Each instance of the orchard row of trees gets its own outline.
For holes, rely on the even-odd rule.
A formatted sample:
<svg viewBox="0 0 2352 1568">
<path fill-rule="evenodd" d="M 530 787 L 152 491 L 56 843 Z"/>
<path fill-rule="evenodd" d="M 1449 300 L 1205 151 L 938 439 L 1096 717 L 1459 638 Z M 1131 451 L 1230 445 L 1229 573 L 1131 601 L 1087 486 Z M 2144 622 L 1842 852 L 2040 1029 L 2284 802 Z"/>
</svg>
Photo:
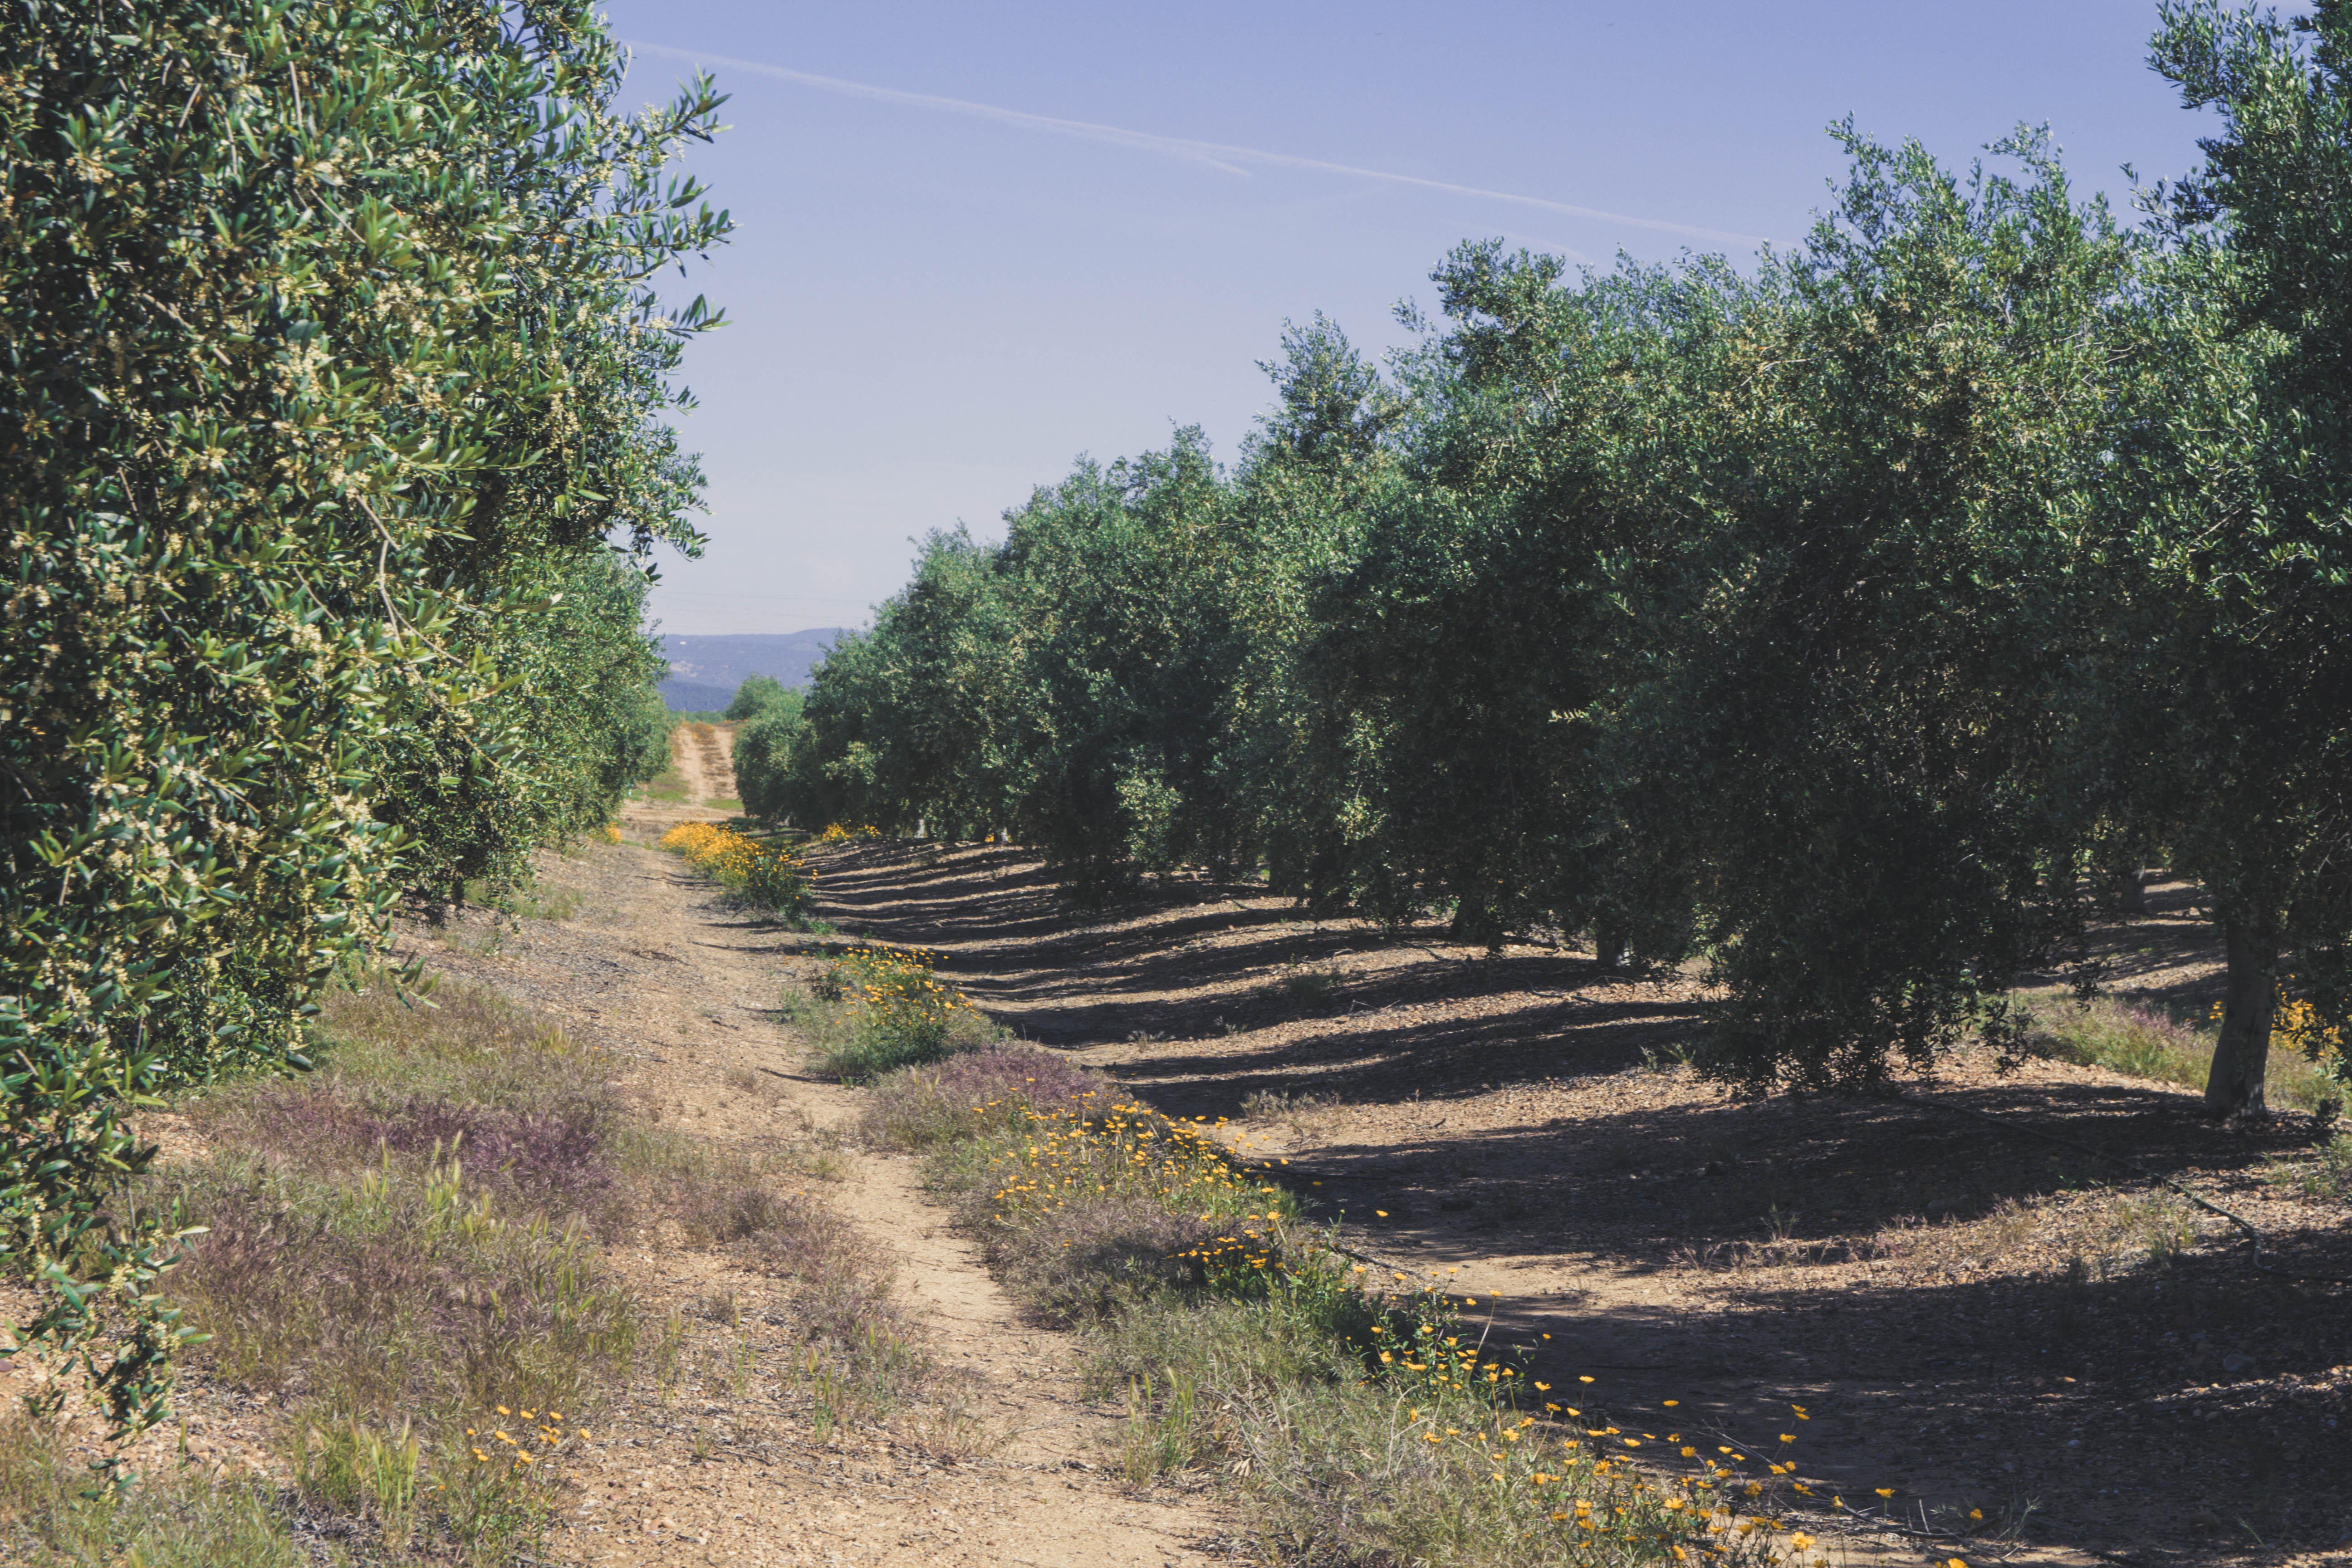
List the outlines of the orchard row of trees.
<svg viewBox="0 0 2352 1568">
<path fill-rule="evenodd" d="M 2209 1098 L 2217 1111 L 2259 1110 L 2273 1003 L 2284 977 L 2333 1021 L 2352 1015 L 2352 0 L 2323 0 L 2299 23 L 2184 2 L 2163 7 L 2154 64 L 2221 126 L 2195 176 L 2147 193 L 2141 224 L 2076 198 L 2047 142 L 2025 132 L 1991 150 L 2019 172 L 1950 174 L 1916 145 L 1880 146 L 1843 127 L 1851 181 L 1803 244 L 1738 270 L 1717 258 L 1570 277 L 1551 258 L 1469 244 L 1445 258 L 1417 346 L 1376 367 L 1322 319 L 1285 335 L 1275 406 L 1229 470 L 1188 429 L 1164 451 L 1077 469 L 1010 512 L 1004 543 L 936 533 L 870 633 L 836 646 L 793 717 L 745 731 L 738 755 L 745 803 L 767 813 L 963 837 L 1009 830 L 1083 893 L 1188 863 L 1263 874 L 1310 907 L 1402 921 L 1444 911 L 1465 942 L 1542 930 L 1591 932 L 1605 961 L 1659 966 L 1706 954 L 1727 997 L 1711 1037 L 1716 1067 L 1749 1083 L 1864 1084 L 1929 1061 L 1967 1033 L 2014 1031 L 2004 1000 L 2020 974 L 2076 956 L 2094 888 L 2156 849 L 2204 885 L 2229 948 L 2228 1005 Z"/>
<path fill-rule="evenodd" d="M 719 99 L 701 81 L 657 112 L 617 111 L 625 59 L 585 0 L 9 0 L 0 14 L 0 1249 L 51 1291 L 37 1333 L 79 1351 L 121 1426 L 153 1418 L 179 1331 L 152 1288 L 169 1252 L 169 1218 L 134 1212 L 122 1185 L 148 1159 L 124 1119 L 163 1089 L 295 1065 L 310 1000 L 341 962 L 377 948 L 399 900 L 446 900 L 470 879 L 511 879 L 530 847 L 590 829 L 667 757 L 658 652 L 643 633 L 648 551 L 660 540 L 691 549 L 700 476 L 664 424 L 681 343 L 713 318 L 663 308 L 646 279 L 724 237 L 728 221 L 664 168 L 683 140 L 708 136 Z"/>
</svg>

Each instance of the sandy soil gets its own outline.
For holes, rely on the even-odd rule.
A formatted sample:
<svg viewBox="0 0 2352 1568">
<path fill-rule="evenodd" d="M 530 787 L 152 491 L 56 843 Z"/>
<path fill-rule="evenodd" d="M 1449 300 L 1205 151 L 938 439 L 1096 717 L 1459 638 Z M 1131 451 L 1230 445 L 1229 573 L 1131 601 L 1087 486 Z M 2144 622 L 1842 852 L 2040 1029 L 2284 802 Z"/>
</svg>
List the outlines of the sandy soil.
<svg viewBox="0 0 2352 1568">
<path fill-rule="evenodd" d="M 1433 1268 L 1496 1310 L 1497 1331 L 1537 1347 L 1538 1376 L 1581 1392 L 1622 1425 L 1674 1420 L 1784 1453 L 1820 1492 L 1868 1500 L 1884 1486 L 1917 1519 L 2026 1518 L 2024 1562 L 2255 1563 L 2331 1560 L 2352 1540 L 2346 1287 L 2257 1275 L 2235 1233 L 2152 1184 L 2050 1138 L 2126 1152 L 2254 1221 L 2286 1269 L 2352 1275 L 2352 1228 L 2341 1208 L 2298 1203 L 2265 1173 L 2308 1145 L 2307 1120 L 2222 1129 L 2200 1119 L 2192 1095 L 2098 1070 L 2042 1062 L 2006 1075 L 1976 1059 L 1880 1100 L 1738 1100 L 1674 1061 L 1707 1001 L 1693 980 L 1638 984 L 1601 974 L 1583 953 L 1516 946 L 1493 959 L 1421 931 L 1398 939 L 1351 922 L 1308 923 L 1247 889 L 1179 884 L 1102 914 L 1066 908 L 1038 868 L 1010 850 L 879 845 L 826 851 L 818 862 L 825 911 L 847 933 L 941 949 L 941 971 L 1021 1035 L 1109 1072 L 1163 1111 L 1234 1118 L 1232 1135 L 1339 1222 L 1348 1244 L 1415 1275 Z M 2212 983 L 2210 958 L 2181 889 L 2160 889 L 2158 915 L 2108 934 L 2119 984 L 2194 1003 Z"/>
<path fill-rule="evenodd" d="M 1124 1416 L 1081 1401 L 1070 1382 L 1066 1338 L 1022 1323 L 969 1244 L 951 1233 L 907 1159 L 842 1149 L 838 1177 L 814 1189 L 894 1260 L 927 1345 L 950 1373 L 938 1399 L 893 1427 L 820 1444 L 782 1398 L 776 1367 L 794 1348 L 761 1316 L 773 1306 L 769 1281 L 727 1271 L 706 1254 L 654 1250 L 617 1260 L 657 1313 L 676 1310 L 690 1321 L 692 1374 L 673 1396 L 645 1389 L 575 1476 L 577 1494 L 557 1543 L 564 1557 L 590 1563 L 1035 1564 L 1042 1568 L 1185 1564 L 1229 1560 L 1229 1524 L 1196 1498 L 1136 1496 L 1104 1468 Z M 855 1092 L 803 1075 L 804 1048 L 776 1012 L 795 939 L 740 914 L 673 858 L 644 846 L 677 820 L 721 815 L 698 806 L 631 807 L 623 823 L 631 842 L 545 863 L 539 893 L 575 896 L 575 912 L 494 940 L 483 921 L 415 938 L 431 967 L 481 981 L 562 1018 L 572 1033 L 633 1058 L 636 1085 L 665 1117 L 716 1142 L 751 1148 L 839 1128 L 855 1116 Z M 679 750 L 677 764 L 697 801 L 732 794 L 721 733 Z"/>
<path fill-rule="evenodd" d="M 663 820 L 676 820 L 684 816 L 709 816 L 709 802 L 734 799 L 737 787 L 731 767 L 731 746 L 735 725 L 696 723 L 680 726 L 672 736 L 673 768 L 682 779 L 688 801 L 695 809 L 681 813 L 673 808 Z"/>
</svg>

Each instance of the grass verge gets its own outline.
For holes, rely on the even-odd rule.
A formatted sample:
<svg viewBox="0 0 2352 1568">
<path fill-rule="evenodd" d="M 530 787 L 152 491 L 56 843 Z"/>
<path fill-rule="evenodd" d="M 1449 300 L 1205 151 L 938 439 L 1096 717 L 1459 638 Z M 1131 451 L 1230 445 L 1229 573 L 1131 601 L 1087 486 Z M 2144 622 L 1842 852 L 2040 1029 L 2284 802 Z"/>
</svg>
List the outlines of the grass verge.
<svg viewBox="0 0 2352 1568">
<path fill-rule="evenodd" d="M 2288 1195 L 2312 1202 L 2352 1203 L 2352 1137 L 2337 1131 L 2346 1087 L 2339 1071 L 2340 1044 L 2330 1035 L 2315 1038 L 2307 1005 L 2290 1002 L 2273 1036 L 2265 1078 L 2266 1098 L 2273 1106 L 2301 1110 L 2314 1116 L 2315 1145 L 2309 1152 L 2274 1157 L 2268 1162 L 2264 1179 Z M 2100 998 L 2084 1005 L 2060 1004 L 2053 1016 L 2029 1036 L 2029 1048 L 2044 1056 L 2201 1090 L 2206 1081 L 2215 1042 L 2214 1033 L 2150 1004 Z M 2185 1244 L 2160 1234 L 2147 1243 L 2147 1255 L 2158 1261 Z"/>
<path fill-rule="evenodd" d="M 1198 1122 L 1178 1122 L 1119 1098 L 1110 1083 L 1036 1049 L 996 1047 L 899 1072 L 879 1082 L 862 1121 L 868 1140 L 919 1152 L 1014 1298 L 1034 1316 L 1079 1330 L 1086 1351 L 1077 1371 L 1096 1394 L 1124 1400 L 1129 1415 L 1121 1464 L 1132 1483 L 1230 1484 L 1249 1509 L 1266 1550 L 1281 1562 L 1507 1565 L 1812 1562 L 1812 1538 L 1785 1521 L 1780 1465 L 1753 1477 L 1746 1455 L 1681 1433 L 1627 1430 L 1527 1377 L 1513 1349 L 1491 1342 L 1474 1299 L 1353 1259 L 1307 1221 L 1268 1168 L 1240 1163 Z M 1677 1474 L 1635 1464 L 1644 1445 L 1683 1460 Z M 1671 1410 L 1641 1419 L 1674 1426 Z"/>
<path fill-rule="evenodd" d="M 619 1085 L 625 1065 L 487 990 L 446 983 L 419 998 L 371 973 L 328 993 L 314 1037 L 315 1072 L 213 1089 L 175 1105 L 193 1153 L 166 1163 L 129 1198 L 180 1205 L 201 1234 L 165 1283 L 206 1341 L 188 1353 L 189 1371 L 261 1426 L 268 1475 L 215 1482 L 203 1468 L 142 1454 L 149 1478 L 127 1496 L 90 1496 L 71 1426 L 20 1417 L 0 1428 L 0 1560 L 38 1564 L 134 1562 L 155 1568 L 234 1563 L 488 1563 L 539 1557 L 563 1479 L 637 1375 L 674 1381 L 681 1326 L 620 1280 L 605 1257 L 620 1242 L 724 1250 L 738 1266 L 784 1280 L 807 1365 L 787 1369 L 820 1428 L 882 1414 L 908 1397 L 929 1371 L 890 1298 L 889 1279 L 828 1210 L 777 1188 L 795 1158 L 727 1155 L 655 1123 Z"/>
<path fill-rule="evenodd" d="M 685 805 L 688 800 L 688 782 L 680 770 L 673 765 L 639 786 L 642 797 L 655 804 Z"/>
<path fill-rule="evenodd" d="M 2042 1016 L 2029 1038 L 2029 1048 L 2043 1056 L 2201 1090 L 2209 1074 L 2216 1034 L 2151 1004 L 2099 997 L 2084 1005 L 2066 1002 L 2043 1005 Z M 2344 1087 L 2329 1061 L 2316 1058 L 2274 1035 L 2266 1077 L 2267 1098 L 2272 1104 L 2317 1113 L 2324 1105 L 2341 1105 Z"/>
<path fill-rule="evenodd" d="M 786 1010 L 816 1045 L 815 1070 L 844 1082 L 866 1083 L 894 1071 L 986 1047 L 1003 1038 L 1003 1031 L 934 973 L 935 955 L 925 950 L 860 946 L 833 951 L 809 993 L 787 991 Z"/>
</svg>

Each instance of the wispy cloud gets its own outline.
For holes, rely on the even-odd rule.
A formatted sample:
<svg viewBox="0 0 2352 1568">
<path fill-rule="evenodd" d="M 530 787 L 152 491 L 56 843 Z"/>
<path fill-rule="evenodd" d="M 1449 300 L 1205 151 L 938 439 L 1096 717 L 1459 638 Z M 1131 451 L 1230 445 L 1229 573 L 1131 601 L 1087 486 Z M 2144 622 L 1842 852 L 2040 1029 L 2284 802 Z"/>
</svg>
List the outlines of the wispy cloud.
<svg viewBox="0 0 2352 1568">
<path fill-rule="evenodd" d="M 1546 198 L 1256 148 L 1170 136 L 865 83 L 792 68 L 634 40 L 624 40 L 640 53 L 772 78 L 834 93 L 985 120 L 1020 129 L 1118 146 L 1207 165 L 1233 174 L 1245 174 L 1250 166 L 1275 167 L 1334 174 L 1520 205 L 1570 216 L 1726 243 L 1761 244 L 1762 237 L 1604 210 Z"/>
<path fill-rule="evenodd" d="M 1580 265 L 1590 265 L 1593 258 L 1581 250 L 1551 238 L 1506 229 L 1498 232 L 1500 237 L 1537 250 L 1554 253 Z"/>
</svg>

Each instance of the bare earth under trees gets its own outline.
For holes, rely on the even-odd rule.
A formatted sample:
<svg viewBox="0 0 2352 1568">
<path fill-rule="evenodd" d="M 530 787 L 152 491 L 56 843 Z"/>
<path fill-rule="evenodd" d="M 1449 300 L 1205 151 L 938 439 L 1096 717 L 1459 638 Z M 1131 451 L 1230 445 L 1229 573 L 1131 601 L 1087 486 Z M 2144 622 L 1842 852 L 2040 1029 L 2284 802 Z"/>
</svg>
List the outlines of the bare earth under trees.
<svg viewBox="0 0 2352 1568">
<path fill-rule="evenodd" d="M 1023 1037 L 1110 1073 L 1167 1113 L 1219 1118 L 1338 1220 L 1349 1246 L 1410 1271 L 1454 1269 L 1515 1339 L 1551 1334 L 1538 1377 L 1592 1376 L 1584 1396 L 1617 1416 L 1679 1398 L 1682 1420 L 1759 1447 L 1790 1430 L 1801 1473 L 1822 1495 L 1895 1494 L 1994 1521 L 2032 1504 L 2024 1535 L 2042 1561 L 2280 1563 L 2348 1541 L 2342 1436 L 2352 1369 L 2339 1287 L 2255 1273 L 2240 1233 L 2163 1187 L 2066 1144 L 2122 1152 L 2253 1222 L 2280 1269 L 2352 1275 L 2352 1226 L 2339 1204 L 2300 1200 L 2272 1175 L 2310 1145 L 2309 1118 L 2285 1115 L 2266 1131 L 2213 1125 L 2192 1091 L 2053 1060 L 2005 1074 L 1977 1059 L 1889 1099 L 1740 1101 L 1705 1084 L 1674 1055 L 1706 1002 L 1698 984 L 1612 980 L 1580 953 L 1513 945 L 1493 960 L 1425 930 L 1392 939 L 1359 921 L 1310 922 L 1246 889 L 1179 883 L 1094 916 L 1073 910 L 1019 851 L 872 844 L 818 855 L 822 910 L 845 933 L 940 950 L 940 972 Z M 2217 981 L 2207 942 L 2171 889 L 2171 911 L 2111 935 L 2120 985 L 2200 1006 Z"/>
<path fill-rule="evenodd" d="M 595 1563 L 889 1563 L 1177 1564 L 1206 1562 L 1225 1528 L 1196 1501 L 1126 1498 L 1100 1467 L 1108 1414 L 1081 1402 L 1048 1334 L 1023 1326 L 969 1247 L 922 1194 L 910 1160 L 840 1149 L 837 1180 L 811 1184 L 894 1270 L 923 1344 L 942 1368 L 937 1388 L 891 1428 L 814 1442 L 805 1421 L 708 1373 L 678 1399 L 646 1396 L 579 1481 L 577 1501 L 556 1542 L 563 1556 Z M 820 1137 L 855 1117 L 856 1092 L 804 1077 L 804 1048 L 777 1015 L 790 942 L 723 908 L 717 891 L 667 857 L 632 844 L 549 867 L 544 880 L 582 893 L 583 914 L 486 955 L 440 954 L 435 960 L 554 1013 L 576 1037 L 605 1042 L 641 1059 L 640 1089 L 668 1118 L 713 1141 L 755 1148 L 782 1127 L 813 1126 Z M 713 1368 L 735 1343 L 749 1343 L 759 1364 L 794 1353 L 785 1336 L 761 1332 L 760 1280 L 714 1276 L 690 1255 L 651 1250 L 625 1264 L 638 1290 L 687 1314 Z M 723 798 L 732 788 L 719 746 L 679 744 L 677 762 L 691 800 Z M 635 807 L 624 819 L 632 838 L 650 838 L 678 819 L 716 815 L 698 806 Z M 696 1434 L 728 1436 L 718 1458 L 696 1459 Z"/>
</svg>

